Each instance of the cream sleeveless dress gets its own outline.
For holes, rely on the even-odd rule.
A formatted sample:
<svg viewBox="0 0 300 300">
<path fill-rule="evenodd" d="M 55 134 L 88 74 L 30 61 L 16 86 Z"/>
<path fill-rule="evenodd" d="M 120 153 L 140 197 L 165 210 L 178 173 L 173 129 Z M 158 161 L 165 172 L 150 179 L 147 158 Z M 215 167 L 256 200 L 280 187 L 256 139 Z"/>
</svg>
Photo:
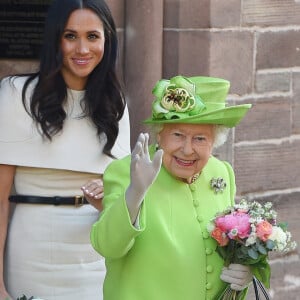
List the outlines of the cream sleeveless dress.
<svg viewBox="0 0 300 300">
<path fill-rule="evenodd" d="M 102 300 L 102 285 L 105 274 L 105 268 L 104 259 L 94 251 L 90 243 L 90 230 L 93 223 L 98 219 L 99 212 L 90 204 L 79 207 L 68 205 L 57 206 L 44 204 L 16 204 L 9 225 L 5 253 L 5 280 L 8 291 L 14 299 L 24 294 L 28 297 L 33 296 L 48 300 Z M 6 80 L 2 81 L 0 91 L 0 164 L 9 164 L 17 166 L 14 185 L 16 194 L 42 196 L 69 196 L 82 195 L 80 187 L 89 180 L 101 177 L 106 167 L 113 160 L 100 152 L 106 140 L 105 135 L 100 143 L 96 137 L 96 131 L 92 124 L 86 119 L 79 118 L 82 111 L 80 101 L 84 96 L 84 91 L 76 91 L 68 90 L 68 101 L 66 105 L 68 116 L 62 133 L 56 136 L 51 143 L 42 140 L 31 120 L 21 104 L 21 89 L 24 83 L 24 78 L 17 78 L 14 82 L 14 89 Z M 127 108 L 119 126 L 120 132 L 112 152 L 116 157 L 120 158 L 130 153 L 130 139 L 128 113 Z"/>
<path fill-rule="evenodd" d="M 102 299 L 102 284 L 105 274 L 104 259 L 93 250 L 90 244 L 89 234 L 91 226 L 98 218 L 99 213 L 92 205 L 85 205 L 78 207 L 67 205 L 61 206 L 29 204 L 17 204 L 14 210 L 12 219 L 10 223 L 7 242 L 5 267 L 6 275 L 7 289 L 14 299 L 24 294 L 28 296 L 35 296 L 47 300 Z M 59 170 L 22 167 L 18 167 L 15 182 L 16 194 L 50 196 L 60 195 L 65 196 L 80 194 L 79 187 L 88 180 L 94 178 L 99 178 L 99 175 L 93 175 L 85 173 Z"/>
</svg>

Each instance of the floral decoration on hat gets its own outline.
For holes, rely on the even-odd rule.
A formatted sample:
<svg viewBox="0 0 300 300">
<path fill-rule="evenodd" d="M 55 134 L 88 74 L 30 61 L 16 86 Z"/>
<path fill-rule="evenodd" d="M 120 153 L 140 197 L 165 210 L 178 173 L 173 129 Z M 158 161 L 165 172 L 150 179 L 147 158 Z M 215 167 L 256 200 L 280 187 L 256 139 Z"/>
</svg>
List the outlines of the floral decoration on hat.
<svg viewBox="0 0 300 300">
<path fill-rule="evenodd" d="M 167 80 L 163 79 L 157 82 L 152 92 L 156 97 L 156 99 L 153 103 L 152 109 L 153 111 L 153 116 L 157 119 L 166 119 L 179 118 L 196 115 L 203 110 L 205 106 L 200 97 L 196 93 L 196 88 L 195 84 L 185 77 L 181 76 L 177 76 Z"/>
<path fill-rule="evenodd" d="M 221 78 L 202 76 L 185 77 L 185 76 L 178 75 L 169 79 L 160 79 L 155 85 L 151 93 L 156 97 L 152 104 L 152 113 L 150 117 L 143 122 L 147 124 L 186 123 L 191 124 L 211 124 L 224 125 L 230 128 L 235 126 L 239 123 L 251 106 L 251 104 L 244 104 L 228 106 L 226 100 L 230 85 L 229 81 Z"/>
</svg>

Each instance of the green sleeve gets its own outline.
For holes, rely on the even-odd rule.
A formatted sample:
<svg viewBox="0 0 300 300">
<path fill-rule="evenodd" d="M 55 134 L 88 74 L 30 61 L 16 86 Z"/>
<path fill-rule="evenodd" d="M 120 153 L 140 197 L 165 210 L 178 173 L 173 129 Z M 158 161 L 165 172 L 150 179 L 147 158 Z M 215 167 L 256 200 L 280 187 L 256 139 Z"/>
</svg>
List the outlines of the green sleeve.
<svg viewBox="0 0 300 300">
<path fill-rule="evenodd" d="M 117 258 L 126 255 L 133 245 L 136 236 L 140 234 L 144 229 L 143 223 L 143 213 L 141 208 L 140 219 L 140 225 L 138 229 L 132 225 L 125 200 L 125 192 L 129 184 L 130 178 L 130 156 L 124 159 L 112 162 L 105 171 L 103 179 L 104 183 L 104 195 L 103 204 L 104 208 L 99 217 L 99 220 L 93 224 L 90 235 L 92 245 L 96 251 L 105 257 L 112 258 Z"/>
</svg>

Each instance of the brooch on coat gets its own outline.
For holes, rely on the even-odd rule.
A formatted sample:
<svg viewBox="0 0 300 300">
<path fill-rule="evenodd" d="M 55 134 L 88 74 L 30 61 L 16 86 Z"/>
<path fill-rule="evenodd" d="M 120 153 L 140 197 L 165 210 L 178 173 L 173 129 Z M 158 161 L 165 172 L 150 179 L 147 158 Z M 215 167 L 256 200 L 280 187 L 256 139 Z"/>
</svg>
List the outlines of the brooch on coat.
<svg viewBox="0 0 300 300">
<path fill-rule="evenodd" d="M 212 189 L 213 189 L 216 194 L 220 192 L 222 193 L 226 187 L 226 183 L 224 179 L 220 177 L 218 178 L 212 178 L 210 182 L 210 185 Z"/>
</svg>

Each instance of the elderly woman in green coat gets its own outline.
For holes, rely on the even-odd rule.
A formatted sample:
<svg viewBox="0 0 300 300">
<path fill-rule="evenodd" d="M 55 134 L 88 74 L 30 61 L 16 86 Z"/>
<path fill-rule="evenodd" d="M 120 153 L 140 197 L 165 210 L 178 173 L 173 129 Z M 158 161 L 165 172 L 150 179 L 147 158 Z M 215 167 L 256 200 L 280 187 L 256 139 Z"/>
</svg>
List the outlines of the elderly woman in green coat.
<svg viewBox="0 0 300 300">
<path fill-rule="evenodd" d="M 247 104 L 226 107 L 226 98 L 229 88 L 229 82 L 223 79 L 208 77 L 189 77 L 177 76 L 167 80 L 160 80 L 153 89 L 153 93 L 156 97 L 152 106 L 152 116 L 144 122 L 154 125 L 157 144 L 148 146 L 148 134 L 140 134 L 131 155 L 123 159 L 112 162 L 104 174 L 104 209 L 91 231 L 91 241 L 93 246 L 106 260 L 107 273 L 104 284 L 104 300 L 194 300 L 217 299 L 229 283 L 232 289 L 242 290 L 250 283 L 252 276 L 249 267 L 233 264 L 226 268 L 222 259 L 216 251 L 216 242 L 211 238 L 207 229 L 207 224 L 216 214 L 233 204 L 236 190 L 234 172 L 229 163 L 219 160 L 212 155 L 213 148 L 224 142 L 229 128 L 238 124 L 251 105 Z"/>
</svg>

